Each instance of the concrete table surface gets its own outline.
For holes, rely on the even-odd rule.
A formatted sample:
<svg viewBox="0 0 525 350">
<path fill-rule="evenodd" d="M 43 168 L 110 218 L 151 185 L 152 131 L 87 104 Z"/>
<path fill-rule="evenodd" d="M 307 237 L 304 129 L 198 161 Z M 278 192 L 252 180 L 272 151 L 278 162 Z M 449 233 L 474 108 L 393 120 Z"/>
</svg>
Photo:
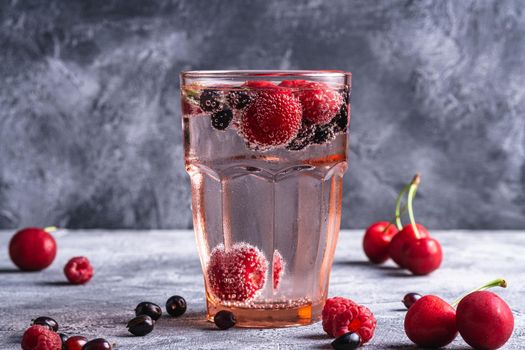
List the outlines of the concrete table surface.
<svg viewBox="0 0 525 350">
<path fill-rule="evenodd" d="M 71 335 L 80 334 L 90 338 L 103 337 L 116 344 L 117 349 L 305 349 L 330 349 L 330 339 L 324 333 L 319 323 L 310 326 L 281 329 L 235 329 L 220 331 L 204 319 L 205 307 L 203 281 L 193 235 L 191 231 L 124 231 L 80 230 L 57 232 L 58 254 L 52 266 L 45 271 L 34 273 L 23 273 L 16 270 L 6 254 L 11 231 L 0 231 L 0 349 L 19 349 L 21 336 L 32 318 L 43 315 L 54 317 L 61 324 L 61 330 Z M 464 292 L 497 277 L 506 277 L 510 288 L 495 290 L 510 304 L 515 316 L 515 332 L 504 349 L 525 349 L 525 232 L 437 231 L 433 233 L 442 243 L 445 256 L 443 266 L 429 277 L 413 277 L 395 267 L 391 262 L 379 267 L 368 264 L 361 248 L 362 231 L 341 231 L 333 268 L 330 287 L 330 296 L 345 296 L 369 307 L 374 313 L 378 323 L 374 338 L 364 349 L 414 349 L 403 330 L 404 308 L 400 301 L 406 292 L 414 291 L 426 294 L 437 294 L 450 302 Z M 146 300 L 155 302 L 163 306 L 167 298 L 175 293 L 184 296 L 188 303 L 188 311 L 182 318 L 174 319 L 164 316 L 157 323 L 153 332 L 142 338 L 129 336 L 125 327 L 137 303 Z M 71 286 L 66 283 L 62 269 L 69 258 L 80 255 L 88 256 L 96 269 L 93 281 L 84 286 Z M 454 349 L 467 349 L 467 345 L 459 337 L 447 348 Z"/>
</svg>

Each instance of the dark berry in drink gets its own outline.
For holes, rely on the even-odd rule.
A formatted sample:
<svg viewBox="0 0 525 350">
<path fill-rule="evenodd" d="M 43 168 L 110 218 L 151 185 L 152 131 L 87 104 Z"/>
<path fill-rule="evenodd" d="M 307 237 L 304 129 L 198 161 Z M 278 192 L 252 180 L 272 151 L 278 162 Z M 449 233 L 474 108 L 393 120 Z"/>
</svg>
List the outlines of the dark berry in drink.
<svg viewBox="0 0 525 350">
<path fill-rule="evenodd" d="M 333 126 L 330 122 L 330 124 L 316 126 L 312 140 L 314 144 L 323 144 L 333 139 L 335 136 L 333 128 Z"/>
<path fill-rule="evenodd" d="M 112 348 L 110 343 L 106 340 L 101 338 L 91 340 L 82 347 L 82 350 L 111 350 Z"/>
<path fill-rule="evenodd" d="M 141 315 L 134 318 L 128 322 L 127 327 L 129 332 L 136 336 L 144 336 L 148 334 L 153 330 L 155 322 L 150 316 L 146 315 Z"/>
<path fill-rule="evenodd" d="M 309 145 L 313 139 L 315 127 L 312 125 L 307 123 L 303 123 L 297 134 L 297 136 L 293 139 L 290 142 L 286 147 L 289 150 L 295 151 L 303 149 Z"/>
<path fill-rule="evenodd" d="M 361 339 L 359 335 L 360 334 L 350 332 L 342 335 L 334 340 L 331 344 L 334 350 L 354 350 L 358 348 L 361 344 Z"/>
<path fill-rule="evenodd" d="M 224 310 L 220 310 L 214 317 L 214 322 L 218 328 L 224 330 L 228 329 L 232 327 L 236 324 L 236 318 L 234 314 L 232 312 Z"/>
<path fill-rule="evenodd" d="M 214 113 L 223 109 L 223 104 L 221 100 L 221 95 L 217 91 L 205 89 L 201 94 L 199 100 L 199 104 L 202 110 L 206 112 L 210 112 Z"/>
<path fill-rule="evenodd" d="M 211 117 L 212 125 L 215 129 L 220 130 L 224 130 L 228 127 L 230 123 L 233 118 L 233 114 L 231 109 L 227 109 L 214 113 Z"/>
<path fill-rule="evenodd" d="M 58 322 L 53 319 L 49 317 L 45 316 L 42 317 L 39 317 L 33 320 L 32 324 L 35 325 L 41 325 L 47 327 L 51 330 L 57 332 L 59 328 Z"/>
<path fill-rule="evenodd" d="M 245 91 L 231 91 L 227 96 L 227 101 L 231 108 L 237 109 L 241 109 L 245 107 L 250 103 L 252 99 L 249 93 Z"/>
<path fill-rule="evenodd" d="M 166 303 L 166 309 L 168 313 L 169 314 L 174 317 L 178 317 L 182 315 L 186 312 L 187 306 L 187 304 L 184 298 L 180 296 L 176 295 L 169 298 Z"/>
<path fill-rule="evenodd" d="M 146 315 L 150 317 L 155 321 L 159 319 L 160 318 L 162 314 L 162 310 L 160 306 L 154 303 L 148 302 L 140 302 L 135 309 L 135 315 L 138 316 L 142 315 Z"/>
<path fill-rule="evenodd" d="M 334 125 L 334 132 L 338 133 L 346 131 L 346 130 L 348 126 L 348 105 L 345 103 L 343 103 L 338 113 L 330 123 L 330 124 Z"/>
</svg>

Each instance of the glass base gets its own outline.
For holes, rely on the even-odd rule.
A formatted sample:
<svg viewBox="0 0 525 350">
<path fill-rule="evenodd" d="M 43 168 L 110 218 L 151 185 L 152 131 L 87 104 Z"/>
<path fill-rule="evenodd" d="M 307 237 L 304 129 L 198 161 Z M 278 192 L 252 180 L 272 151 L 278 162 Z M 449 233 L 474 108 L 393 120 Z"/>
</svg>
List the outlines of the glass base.
<svg viewBox="0 0 525 350">
<path fill-rule="evenodd" d="M 213 301 L 207 300 L 207 319 L 212 322 L 215 314 L 223 309 L 231 312 L 235 315 L 237 320 L 236 327 L 247 328 L 278 328 L 310 325 L 320 320 L 323 307 L 323 302 L 314 303 L 310 302 L 302 303 L 300 305 L 278 304 L 254 305 L 254 307 L 246 307 L 231 305 L 226 305 L 213 303 Z"/>
</svg>

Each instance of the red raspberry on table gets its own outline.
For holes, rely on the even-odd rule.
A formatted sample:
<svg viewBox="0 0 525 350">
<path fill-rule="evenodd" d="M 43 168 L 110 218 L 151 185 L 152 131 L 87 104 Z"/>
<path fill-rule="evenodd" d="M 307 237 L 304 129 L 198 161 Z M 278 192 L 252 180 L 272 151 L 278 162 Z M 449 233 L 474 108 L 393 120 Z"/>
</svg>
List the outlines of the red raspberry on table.
<svg viewBox="0 0 525 350">
<path fill-rule="evenodd" d="M 338 113 L 343 102 L 342 96 L 335 90 L 326 84 L 319 82 L 300 80 L 284 80 L 278 86 L 296 89 L 294 93 L 299 99 L 302 106 L 303 118 L 315 124 L 319 124 L 320 125 L 329 123 Z"/>
<path fill-rule="evenodd" d="M 60 350 L 62 347 L 62 341 L 59 335 L 55 332 L 46 327 L 39 325 L 33 325 L 26 330 L 22 338 L 21 346 L 23 350 Z"/>
<path fill-rule="evenodd" d="M 340 297 L 335 297 L 327 300 L 322 312 L 322 325 L 327 334 L 333 337 L 338 337 L 346 333 L 351 332 L 358 333 L 362 340 L 363 344 L 369 341 L 373 336 L 376 326 L 376 320 L 371 311 L 367 308 L 348 299 Z"/>
<path fill-rule="evenodd" d="M 296 136 L 301 126 L 302 115 L 301 106 L 298 99 L 292 95 L 291 90 L 287 89 L 272 89 L 259 91 L 253 102 L 249 105 L 241 116 L 240 125 L 240 132 L 248 143 L 256 146 L 265 147 L 285 145 Z"/>
<path fill-rule="evenodd" d="M 56 242 L 52 235 L 51 235 L 42 228 L 30 227 L 19 231 L 11 238 L 9 245 L 9 251 L 10 257 L 14 264 L 20 269 L 24 271 L 39 271 L 48 267 L 55 259 L 57 248 Z"/>
<path fill-rule="evenodd" d="M 207 276 L 210 287 L 214 294 L 220 299 L 226 301 L 244 301 L 253 298 L 265 285 L 268 266 L 267 260 L 263 253 L 257 248 L 246 243 L 236 243 L 228 250 L 221 244 L 212 250 L 209 262 L 207 268 Z"/>
<path fill-rule="evenodd" d="M 279 252 L 280 251 L 275 250 L 273 256 L 273 265 L 272 269 L 273 281 L 273 290 L 277 290 L 279 286 L 283 276 L 284 275 L 285 263 L 282 256 Z"/>
<path fill-rule="evenodd" d="M 84 284 L 88 282 L 92 277 L 94 273 L 93 268 L 89 261 L 86 257 L 74 257 L 66 264 L 64 268 L 64 272 L 68 280 L 72 284 Z"/>
</svg>

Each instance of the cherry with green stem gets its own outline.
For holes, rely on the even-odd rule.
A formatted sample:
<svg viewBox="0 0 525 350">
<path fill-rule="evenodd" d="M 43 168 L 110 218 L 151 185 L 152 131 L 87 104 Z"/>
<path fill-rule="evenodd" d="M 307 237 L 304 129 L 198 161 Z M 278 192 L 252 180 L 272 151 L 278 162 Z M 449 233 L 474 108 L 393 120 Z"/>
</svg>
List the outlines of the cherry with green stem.
<svg viewBox="0 0 525 350">
<path fill-rule="evenodd" d="M 504 279 L 498 279 L 488 283 L 488 284 L 469 293 L 453 303 L 452 306 L 457 305 L 456 312 L 456 324 L 459 332 L 463 339 L 471 346 L 476 349 L 497 349 L 503 346 L 511 336 L 514 328 L 514 317 L 511 309 L 505 301 L 493 292 L 484 290 L 494 286 L 500 286 L 505 288 L 507 285 Z"/>
<path fill-rule="evenodd" d="M 459 305 L 457 312 L 453 306 L 442 299 L 434 295 L 426 295 L 415 302 L 409 309 L 405 317 L 404 325 L 405 331 L 409 339 L 419 346 L 424 347 L 435 348 L 445 346 L 454 340 L 458 333 L 458 327 L 463 337 L 463 332 L 461 332 L 461 323 L 458 321 L 463 317 L 470 321 L 474 321 L 467 315 L 463 314 Z M 498 279 L 488 283 L 481 287 L 463 296 L 457 302 L 461 305 L 462 301 L 472 297 L 476 293 L 489 293 L 479 291 L 497 286 L 504 287 L 508 286 L 504 279 Z M 497 340 L 503 339 L 509 332 L 505 329 L 503 336 L 497 338 Z M 486 337 L 478 332 L 477 336 L 485 339 Z"/>
<path fill-rule="evenodd" d="M 443 256 L 441 245 L 437 240 L 432 238 L 429 236 L 423 237 L 415 220 L 413 208 L 413 200 L 420 181 L 419 175 L 416 175 L 413 180 L 408 191 L 407 209 L 410 221 L 410 227 L 414 234 L 415 239 L 408 240 L 402 248 L 401 257 L 403 260 L 403 265 L 415 275 L 426 275 L 438 269 L 441 264 Z"/>
<path fill-rule="evenodd" d="M 417 224 L 412 225 L 412 221 L 409 225 L 402 227 L 401 217 L 403 210 L 401 208 L 401 201 L 405 194 L 408 193 L 407 202 L 403 209 L 406 208 L 409 212 L 409 218 L 411 213 L 412 219 L 414 218 L 412 204 L 413 199 L 417 191 L 420 180 L 420 175 L 416 174 L 410 183 L 405 186 L 401 191 L 396 200 L 395 220 L 397 228 L 401 230 L 392 239 L 389 245 L 388 251 L 389 255 L 394 261 L 397 264 L 401 267 L 405 267 L 404 256 L 404 252 L 405 248 L 410 241 L 428 237 L 430 235 L 423 225 Z"/>
<path fill-rule="evenodd" d="M 398 228 L 401 229 L 400 216 L 407 210 L 407 203 L 401 209 L 401 200 L 403 195 L 408 191 L 410 184 L 408 184 L 401 192 L 396 201 L 396 214 L 393 220 L 389 222 L 385 221 L 376 222 L 369 226 L 366 231 L 363 240 L 363 249 L 369 260 L 375 264 L 380 264 L 385 262 L 389 257 L 389 247 L 391 240 L 399 233 Z"/>
</svg>

